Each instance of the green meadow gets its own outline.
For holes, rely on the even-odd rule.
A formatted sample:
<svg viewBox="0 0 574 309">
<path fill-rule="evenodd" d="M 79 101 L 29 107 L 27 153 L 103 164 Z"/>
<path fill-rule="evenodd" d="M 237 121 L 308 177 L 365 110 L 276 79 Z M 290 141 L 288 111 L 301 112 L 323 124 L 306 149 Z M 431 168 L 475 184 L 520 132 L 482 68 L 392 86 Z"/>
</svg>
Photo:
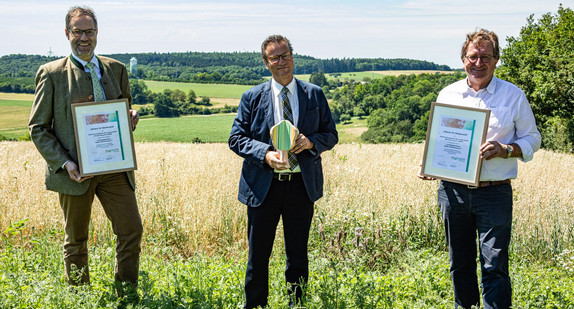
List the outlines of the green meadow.
<svg viewBox="0 0 574 309">
<path fill-rule="evenodd" d="M 148 88 L 153 92 L 163 92 L 164 89 L 173 89 L 171 90 L 179 89 L 183 91 L 187 94 L 190 90 L 194 90 L 195 94 L 199 97 L 203 96 L 219 98 L 233 98 L 237 99 L 241 98 L 242 93 L 254 86 L 246 85 L 214 84 L 189 83 L 177 82 L 148 81 L 144 81 Z"/>
<path fill-rule="evenodd" d="M 188 116 L 174 118 L 157 118 L 153 117 L 141 119 L 134 134 L 134 142 L 156 142 L 160 141 L 179 142 L 199 142 L 220 143 L 227 142 L 235 114 L 216 114 L 207 116 L 200 115 Z"/>
<path fill-rule="evenodd" d="M 134 138 L 135 142 L 156 142 L 163 141 L 188 143 L 193 142 L 222 143 L 227 142 L 235 114 L 215 114 L 207 116 L 199 115 L 187 116 L 176 118 L 142 118 L 134 134 Z M 351 122 L 336 125 L 339 133 L 340 143 L 360 143 L 360 134 L 366 130 L 366 118 L 360 119 L 354 118 Z"/>
<path fill-rule="evenodd" d="M 27 134 L 27 124 L 33 99 L 33 95 L 6 93 L 0 93 L 0 134 L 7 138 L 16 139 Z"/>
</svg>

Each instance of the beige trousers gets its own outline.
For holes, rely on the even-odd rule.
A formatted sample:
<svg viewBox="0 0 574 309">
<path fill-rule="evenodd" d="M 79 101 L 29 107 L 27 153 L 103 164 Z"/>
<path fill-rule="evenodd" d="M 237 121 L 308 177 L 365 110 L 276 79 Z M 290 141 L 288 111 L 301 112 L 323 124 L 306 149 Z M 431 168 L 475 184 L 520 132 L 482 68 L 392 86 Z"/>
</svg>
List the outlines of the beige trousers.
<svg viewBox="0 0 574 309">
<path fill-rule="evenodd" d="M 125 282 L 137 285 L 139 266 L 139 260 L 143 228 L 136 200 L 135 193 L 128 181 L 126 173 L 115 173 L 113 174 L 94 176 L 88 190 L 85 194 L 79 196 L 59 194 L 60 204 L 64 212 L 65 224 L 64 258 L 68 282 L 73 285 L 84 283 L 89 283 L 88 251 L 87 242 L 89 235 L 89 224 L 94 196 L 98 197 L 106 215 L 111 221 L 113 232 L 117 237 L 115 265 L 115 282 Z"/>
</svg>

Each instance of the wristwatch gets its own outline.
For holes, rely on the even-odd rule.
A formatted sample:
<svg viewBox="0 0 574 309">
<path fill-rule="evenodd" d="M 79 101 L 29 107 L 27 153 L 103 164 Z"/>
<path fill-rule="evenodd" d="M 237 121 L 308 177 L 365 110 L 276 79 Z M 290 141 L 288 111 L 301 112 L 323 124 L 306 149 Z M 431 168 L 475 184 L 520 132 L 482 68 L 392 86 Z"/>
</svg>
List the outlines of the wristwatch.
<svg viewBox="0 0 574 309">
<path fill-rule="evenodd" d="M 507 154 L 506 158 L 510 158 L 512 154 L 513 150 L 513 149 L 510 145 L 506 145 Z"/>
</svg>

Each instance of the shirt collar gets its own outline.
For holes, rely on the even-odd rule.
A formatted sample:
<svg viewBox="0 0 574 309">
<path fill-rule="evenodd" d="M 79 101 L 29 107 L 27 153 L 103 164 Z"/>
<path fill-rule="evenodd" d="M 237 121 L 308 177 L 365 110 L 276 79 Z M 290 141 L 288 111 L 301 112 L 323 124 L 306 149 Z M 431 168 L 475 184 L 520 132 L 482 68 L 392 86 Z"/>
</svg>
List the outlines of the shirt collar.
<svg viewBox="0 0 574 309">
<path fill-rule="evenodd" d="M 495 94 L 496 89 L 496 85 L 498 80 L 499 79 L 494 76 L 493 76 L 487 87 L 479 90 L 480 91 L 484 90 L 491 94 Z M 465 85 L 467 86 L 467 91 L 471 91 L 476 93 L 478 92 L 473 90 L 469 85 L 468 80 L 468 76 L 465 81 Z"/>
<path fill-rule="evenodd" d="M 81 64 L 84 70 L 85 70 L 85 67 L 88 62 L 85 61 L 81 59 L 74 54 L 73 53 L 71 54 L 74 59 Z M 91 60 L 90 62 L 94 63 L 96 68 L 100 69 L 99 61 L 98 60 L 96 56 L 94 55 Z"/>
<path fill-rule="evenodd" d="M 275 95 L 279 95 L 281 92 L 284 86 L 280 84 L 272 78 L 271 85 L 271 86 Z M 290 93 L 293 95 L 295 94 L 296 84 L 295 77 L 293 77 L 292 81 L 287 85 L 286 86 Z"/>
</svg>

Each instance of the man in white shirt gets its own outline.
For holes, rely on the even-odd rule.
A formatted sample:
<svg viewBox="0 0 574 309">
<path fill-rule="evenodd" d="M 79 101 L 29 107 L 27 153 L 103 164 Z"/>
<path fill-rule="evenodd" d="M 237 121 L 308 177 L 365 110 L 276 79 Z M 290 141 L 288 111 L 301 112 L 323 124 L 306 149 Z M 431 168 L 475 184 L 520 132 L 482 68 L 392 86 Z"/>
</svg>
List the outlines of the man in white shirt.
<svg viewBox="0 0 574 309">
<path fill-rule="evenodd" d="M 480 155 L 483 160 L 479 187 L 473 187 L 442 180 L 438 190 L 438 199 L 441 209 L 450 256 L 450 270 L 453 283 L 456 308 L 480 307 L 480 299 L 476 269 L 476 239 L 478 231 L 480 253 L 482 294 L 484 308 L 510 308 L 512 303 L 511 297 L 512 293 L 509 272 L 509 245 L 511 237 L 512 209 L 512 193 L 511 180 L 517 177 L 517 160 L 530 161 L 540 146 L 541 136 L 536 127 L 535 119 L 525 95 L 522 90 L 510 83 L 494 77 L 494 73 L 500 54 L 498 38 L 495 33 L 482 29 L 468 35 L 461 51 L 461 58 L 468 78 L 445 87 L 439 94 L 437 102 L 442 103 L 487 109 L 491 111 L 486 141 L 480 148 Z M 418 175 L 423 179 L 432 179 Z"/>
</svg>

